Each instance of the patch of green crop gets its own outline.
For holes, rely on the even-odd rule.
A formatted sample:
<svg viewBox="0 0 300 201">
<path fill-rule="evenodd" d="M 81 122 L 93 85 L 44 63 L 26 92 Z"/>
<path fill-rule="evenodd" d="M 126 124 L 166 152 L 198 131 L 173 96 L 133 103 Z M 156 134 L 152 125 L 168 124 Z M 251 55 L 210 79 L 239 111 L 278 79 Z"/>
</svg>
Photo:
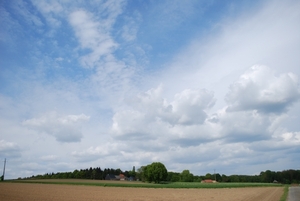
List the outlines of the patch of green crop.
<svg viewBox="0 0 300 201">
<path fill-rule="evenodd" d="M 211 183 L 189 182 L 175 182 L 156 184 L 152 183 L 134 182 L 111 181 L 99 180 L 95 180 L 63 179 L 62 180 L 58 179 L 48 179 L 46 180 L 11 180 L 10 182 L 32 183 L 47 184 L 53 184 L 76 185 L 98 186 L 109 187 L 123 187 L 146 188 L 232 188 L 255 187 L 268 187 L 281 186 L 280 184 L 266 183 Z"/>
<path fill-rule="evenodd" d="M 234 188 L 251 187 L 264 187 L 279 186 L 278 184 L 260 183 L 207 183 L 189 182 L 173 182 L 175 183 L 170 183 L 166 185 L 166 187 L 177 188 Z"/>
</svg>

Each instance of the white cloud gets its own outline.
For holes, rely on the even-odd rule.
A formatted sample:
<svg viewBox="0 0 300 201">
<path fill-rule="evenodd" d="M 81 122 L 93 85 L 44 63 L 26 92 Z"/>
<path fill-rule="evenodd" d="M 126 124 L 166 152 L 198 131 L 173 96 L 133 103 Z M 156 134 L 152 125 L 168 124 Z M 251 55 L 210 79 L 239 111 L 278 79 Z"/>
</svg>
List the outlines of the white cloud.
<svg viewBox="0 0 300 201">
<path fill-rule="evenodd" d="M 206 116 L 205 110 L 209 109 L 210 108 L 214 105 L 215 101 L 213 98 L 213 93 L 206 90 L 196 90 L 186 89 L 180 93 L 175 95 L 175 99 L 171 104 L 171 105 L 174 110 L 175 115 L 178 119 L 176 123 L 183 124 L 202 124 L 206 118 L 207 114 Z"/>
<path fill-rule="evenodd" d="M 55 155 L 46 155 L 41 157 L 40 156 L 41 160 L 46 161 L 54 161 L 59 157 Z"/>
<path fill-rule="evenodd" d="M 220 173 L 230 174 L 253 173 L 274 167 L 289 168 L 293 166 L 299 154 L 299 75 L 300 49 L 299 2 L 291 0 L 257 2 L 241 13 L 236 12 L 228 17 L 214 13 L 205 14 L 207 4 L 181 1 L 156 5 L 147 2 L 146 14 L 139 6 L 117 0 L 103 1 L 33 1 L 34 7 L 14 16 L 8 6 L 0 8 L 4 29 L 0 34 L 5 37 L 4 46 L 8 55 L 2 58 L 4 69 L 0 99 L 2 138 L 0 142 L 0 156 L 9 158 L 13 168 L 9 171 L 10 177 L 21 176 L 91 167 L 130 169 L 134 165 L 146 165 L 153 161 L 163 161 L 169 170 L 178 171 L 187 169 L 196 174 L 204 174 L 217 168 Z M 7 40 L 15 41 L 22 40 L 32 34 L 33 38 L 28 40 L 31 45 L 6 48 Z M 182 33 L 181 24 L 193 25 L 189 37 Z M 172 61 L 165 63 L 161 59 L 165 53 L 169 56 L 177 51 Z M 25 25 L 30 23 L 40 26 L 39 32 Z M 180 40 L 180 44 L 166 45 L 165 40 L 174 41 Z M 26 56 L 14 54 L 18 49 L 26 51 Z M 204 25 L 194 26 L 202 16 Z M 186 41 L 190 41 L 186 48 L 178 49 Z M 222 21 L 210 20 L 213 15 Z M 24 58 L 14 61 L 10 58 Z M 12 68 L 4 68 L 9 63 Z M 60 142 L 81 142 L 77 143 L 64 143 Z M 183 23 L 191 19 L 191 23 Z"/>
<path fill-rule="evenodd" d="M 36 28 L 44 25 L 40 18 L 32 13 L 30 11 L 28 7 L 28 3 L 27 3 L 23 1 L 16 1 L 15 3 L 14 1 L 12 5 L 16 12 L 22 16 L 27 22 L 30 27 L 33 24 Z"/>
<path fill-rule="evenodd" d="M 185 147 L 172 147 L 169 154 L 168 155 L 170 161 L 172 162 L 184 164 L 198 164 L 211 162 L 214 158 L 217 158 L 220 153 L 219 148 L 216 144 L 217 143 L 205 143 L 205 145 L 201 145 Z"/>
<path fill-rule="evenodd" d="M 241 76 L 229 90 L 228 94 L 238 92 L 227 101 L 229 105 L 213 114 L 210 109 L 215 103 L 213 93 L 206 90 L 196 90 L 186 89 L 174 95 L 173 100 L 169 101 L 164 97 L 164 91 L 162 86 L 147 91 L 139 94 L 134 98 L 126 99 L 127 107 L 123 110 L 118 110 L 113 117 L 112 136 L 119 143 L 125 142 L 132 150 L 124 148 L 124 154 L 131 156 L 133 151 L 141 151 L 149 156 L 145 162 L 156 160 L 165 161 L 173 169 L 188 167 L 192 170 L 203 170 L 222 165 L 224 171 L 236 171 L 233 166 L 240 167 L 244 164 L 253 165 L 261 163 L 266 155 L 261 153 L 264 149 L 269 151 L 271 155 L 265 163 L 270 165 L 284 159 L 284 154 L 278 154 L 277 150 L 284 150 L 284 153 L 292 152 L 299 143 L 299 137 L 298 132 L 285 132 L 281 124 L 285 119 L 289 108 L 297 101 L 298 85 L 297 75 L 290 73 L 284 73 L 276 76 L 270 68 L 263 66 L 254 66 Z M 261 102 L 267 105 L 270 101 L 283 103 L 283 109 L 271 111 L 262 110 Z M 244 89 L 250 83 L 255 86 L 255 94 L 247 97 L 245 102 L 240 101 L 248 91 Z M 228 109 L 236 102 L 240 102 L 239 109 Z M 252 103 L 253 107 L 248 107 L 248 102 Z M 192 121 L 183 122 L 182 119 L 188 119 Z M 277 148 L 272 149 L 272 143 Z M 239 90 L 233 90 L 234 86 Z M 155 152 L 160 153 L 156 157 Z"/>
<path fill-rule="evenodd" d="M 129 26 L 131 25 L 124 25 L 122 28 L 122 37 L 127 41 L 131 41 L 135 39 L 136 38 L 137 28 L 133 27 L 133 25 Z"/>
<path fill-rule="evenodd" d="M 122 2 L 116 1 L 117 2 L 107 1 L 103 6 L 101 14 L 93 13 L 82 9 L 70 13 L 68 17 L 69 22 L 72 26 L 79 41 L 79 50 L 77 49 L 79 55 L 79 59 L 82 66 L 88 68 L 94 68 L 96 73 L 91 76 L 92 86 L 96 88 L 95 93 L 100 96 L 104 96 L 112 102 L 117 103 L 129 91 L 132 86 L 132 80 L 135 75 L 135 67 L 127 64 L 129 63 L 125 60 L 119 59 L 114 55 L 115 50 L 120 46 L 114 39 L 111 34 L 116 18 L 122 13 Z"/>
<path fill-rule="evenodd" d="M 12 142 L 4 141 L 6 140 L 0 140 L 0 157 L 3 158 L 17 158 L 21 157 L 21 151 L 18 145 Z"/>
<path fill-rule="evenodd" d="M 59 2 L 54 0 L 50 1 L 46 2 L 48 1 L 40 1 L 32 0 L 32 1 L 38 8 L 39 9 L 43 12 L 41 13 L 59 13 L 63 11 L 63 7 L 62 6 Z"/>
<path fill-rule="evenodd" d="M 286 132 L 288 133 L 283 133 L 282 136 L 284 142 L 288 142 L 293 145 L 300 145 L 300 132 Z"/>
<path fill-rule="evenodd" d="M 272 119 L 268 115 L 263 115 L 255 111 L 230 112 L 223 111 L 218 113 L 218 117 L 216 117 L 218 123 L 222 129 L 220 129 L 221 135 L 226 141 L 230 142 L 234 141 L 243 142 L 250 142 L 264 140 L 270 138 L 272 133 L 269 132 L 269 128 Z"/>
<path fill-rule="evenodd" d="M 76 158 L 79 162 L 84 162 L 98 160 L 98 159 L 105 160 L 106 156 L 108 158 L 115 158 L 117 161 L 117 159 L 119 152 L 119 148 L 120 150 L 123 146 L 119 144 L 115 143 L 104 143 L 100 146 L 94 147 L 93 146 L 88 148 L 88 149 L 80 151 L 74 151 L 72 152 L 72 156 Z"/>
<path fill-rule="evenodd" d="M 135 69 L 130 66 L 126 65 L 126 63 L 122 61 L 117 60 L 113 55 L 107 55 L 104 60 L 98 63 L 98 67 L 96 68 L 96 72 L 91 79 L 95 88 L 96 88 L 95 93 L 98 93 L 99 96 L 103 96 L 104 93 L 108 100 L 109 98 L 112 103 L 117 102 L 121 99 L 132 89 L 132 85 L 133 81 L 132 80 L 134 77 Z"/>
<path fill-rule="evenodd" d="M 239 158 L 243 158 L 250 157 L 248 156 L 255 152 L 254 151 L 248 148 L 247 145 L 248 144 L 238 143 L 231 143 L 233 144 L 228 144 L 220 148 L 220 157 L 224 162 L 226 161 L 227 163 L 231 161 L 227 161 L 227 159 L 231 160 L 233 158 L 235 159 Z"/>
<path fill-rule="evenodd" d="M 195 90 L 187 89 L 175 95 L 173 101 L 169 102 L 162 97 L 162 86 L 157 87 L 159 88 L 149 90 L 144 93 L 139 94 L 133 99 L 127 100 L 130 109 L 120 110 L 113 115 L 112 135 L 118 138 L 135 140 L 150 139 L 156 138 L 160 136 L 160 133 L 164 133 L 164 135 L 173 135 L 177 136 L 189 130 L 190 131 L 182 137 L 184 138 L 189 135 L 188 133 L 196 133 L 199 127 L 185 128 L 185 126 L 202 125 L 207 117 L 206 111 L 214 104 L 213 93 L 205 90 Z M 203 128 L 199 130 L 208 130 Z"/>
<path fill-rule="evenodd" d="M 64 142 L 78 142 L 82 139 L 82 134 L 80 129 L 83 122 L 88 121 L 90 117 L 83 114 L 79 115 L 65 115 L 67 116 L 60 115 L 56 112 L 51 112 L 44 115 L 39 118 L 36 118 L 30 119 L 23 121 L 23 125 L 28 127 L 39 132 L 45 133 L 49 135 L 51 135 L 55 137 L 57 141 Z"/>
<path fill-rule="evenodd" d="M 241 110 L 256 110 L 260 112 L 269 113 L 277 113 L 286 112 L 288 108 L 292 106 L 293 103 L 299 100 L 300 96 L 300 91 L 298 78 L 295 74 L 291 73 L 282 74 L 278 76 L 275 76 L 271 69 L 265 66 L 252 66 L 247 72 L 240 76 L 239 80 L 232 85 L 231 85 L 229 93 L 227 94 L 226 99 L 229 105 L 228 111 Z"/>
<path fill-rule="evenodd" d="M 57 15 L 61 15 L 64 11 L 64 9 L 62 5 L 59 1 L 46 1 L 32 0 L 33 5 L 35 5 L 40 12 L 44 17 L 46 21 L 48 21 L 49 24 L 55 27 L 59 27 L 61 24 L 60 18 L 59 20 L 57 17 Z"/>
<path fill-rule="evenodd" d="M 92 13 L 82 10 L 72 12 L 69 16 L 69 20 L 75 31 L 75 33 L 79 40 L 82 49 L 86 48 L 91 51 L 91 53 L 84 55 L 81 59 L 83 66 L 88 67 L 95 67 L 99 61 L 104 56 L 111 54 L 117 46 L 117 44 L 110 35 L 110 30 L 112 26 L 114 21 L 110 19 L 100 19 L 100 21 L 95 18 Z"/>
<path fill-rule="evenodd" d="M 122 26 L 121 35 L 124 40 L 129 42 L 135 40 L 137 36 L 138 29 L 138 25 L 142 20 L 142 16 L 139 12 L 135 11 L 135 12 L 130 15 L 132 16 L 126 16 L 125 19 L 126 23 Z"/>
<path fill-rule="evenodd" d="M 36 170 L 40 171 L 44 169 L 44 166 L 39 163 L 35 162 L 30 162 L 28 163 L 23 163 L 21 166 L 22 169 L 26 169 L 26 171 L 36 171 Z"/>
<path fill-rule="evenodd" d="M 224 97 L 228 91 L 228 86 L 250 67 L 256 64 L 261 64 L 269 66 L 271 70 L 280 73 L 292 72 L 299 75 L 299 58 L 300 50 L 299 46 L 300 40 L 299 36 L 300 28 L 299 24 L 300 16 L 298 10 L 300 6 L 299 2 L 293 1 L 284 2 L 280 1 L 271 1 L 263 3 L 262 7 L 248 11 L 240 15 L 236 20 L 229 17 L 216 24 L 209 38 L 201 35 L 194 38 L 186 48 L 182 48 L 167 65 L 170 68 L 165 68 L 160 74 L 156 74 L 159 78 L 155 79 L 159 83 L 163 82 L 164 86 L 169 89 L 169 93 L 173 94 L 175 90 L 183 90 L 192 86 L 204 88 L 214 91 L 215 96 L 218 100 L 215 106 L 216 110 L 225 106 Z"/>
</svg>

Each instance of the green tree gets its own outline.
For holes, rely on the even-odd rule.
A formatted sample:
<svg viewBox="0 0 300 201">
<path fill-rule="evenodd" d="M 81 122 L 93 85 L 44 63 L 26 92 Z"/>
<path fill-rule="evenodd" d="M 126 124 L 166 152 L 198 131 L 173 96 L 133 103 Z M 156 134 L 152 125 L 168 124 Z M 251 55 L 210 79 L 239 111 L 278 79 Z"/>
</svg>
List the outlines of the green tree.
<svg viewBox="0 0 300 201">
<path fill-rule="evenodd" d="M 96 169 L 93 169 L 92 172 L 92 179 L 94 180 L 96 177 L 96 173 L 97 175 Z"/>
<path fill-rule="evenodd" d="M 224 182 L 228 182 L 229 179 L 228 178 L 225 174 L 222 174 L 221 179 L 222 177 L 221 181 Z"/>
<path fill-rule="evenodd" d="M 146 179 L 147 181 L 152 182 L 158 183 L 162 181 L 166 181 L 168 174 L 167 170 L 164 164 L 163 164 L 159 162 L 153 162 L 152 164 L 148 165 L 144 168 Z"/>
<path fill-rule="evenodd" d="M 205 179 L 213 179 L 213 176 L 209 173 L 208 172 L 205 176 Z"/>
<path fill-rule="evenodd" d="M 181 174 L 180 175 L 180 181 L 187 182 L 192 182 L 193 180 L 193 176 L 192 172 L 191 174 L 189 170 L 183 170 Z"/>
<path fill-rule="evenodd" d="M 174 172 L 168 172 L 167 181 L 173 182 L 177 182 L 180 181 L 180 173 Z"/>
<path fill-rule="evenodd" d="M 138 179 L 144 182 L 146 181 L 146 179 L 147 175 L 146 177 L 147 166 L 141 166 L 137 171 L 136 175 Z"/>
<path fill-rule="evenodd" d="M 200 176 L 196 175 L 194 175 L 193 178 L 193 182 L 201 182 L 202 180 Z"/>
<path fill-rule="evenodd" d="M 218 173 L 216 173 L 216 177 L 215 175 L 216 179 L 216 181 L 220 182 L 221 180 L 222 182 L 222 176 Z"/>
<path fill-rule="evenodd" d="M 229 178 L 230 182 L 240 182 L 239 177 L 238 175 L 230 175 Z"/>
</svg>

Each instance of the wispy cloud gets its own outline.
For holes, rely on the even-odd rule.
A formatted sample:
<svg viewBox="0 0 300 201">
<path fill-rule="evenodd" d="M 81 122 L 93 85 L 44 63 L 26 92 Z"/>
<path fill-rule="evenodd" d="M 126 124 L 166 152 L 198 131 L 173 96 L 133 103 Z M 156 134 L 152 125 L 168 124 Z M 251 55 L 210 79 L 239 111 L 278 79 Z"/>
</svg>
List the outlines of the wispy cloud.
<svg viewBox="0 0 300 201">
<path fill-rule="evenodd" d="M 118 45 L 116 44 L 110 35 L 110 30 L 113 24 L 110 24 L 104 20 L 100 21 L 95 21 L 97 20 L 93 18 L 92 14 L 82 10 L 76 11 L 71 13 L 69 17 L 70 23 L 74 28 L 77 37 L 78 37 L 82 49 L 86 48 L 92 52 L 84 56 L 80 59 L 84 67 L 95 67 L 101 58 L 108 55 L 112 53 L 114 48 Z"/>
<path fill-rule="evenodd" d="M 61 24 L 61 22 L 57 17 L 57 15 L 62 15 L 65 9 L 64 9 L 62 4 L 58 1 L 43 1 L 33 0 L 32 2 L 37 8 L 44 17 L 44 18 L 49 24 L 50 25 L 56 28 L 57 26 L 58 28 Z"/>
</svg>

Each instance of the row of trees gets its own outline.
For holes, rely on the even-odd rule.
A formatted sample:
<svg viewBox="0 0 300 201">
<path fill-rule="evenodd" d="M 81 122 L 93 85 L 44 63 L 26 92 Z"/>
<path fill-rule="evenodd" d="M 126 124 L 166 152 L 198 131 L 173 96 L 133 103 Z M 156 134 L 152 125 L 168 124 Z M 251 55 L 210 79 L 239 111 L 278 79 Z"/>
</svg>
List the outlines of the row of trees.
<svg viewBox="0 0 300 201">
<path fill-rule="evenodd" d="M 279 183 L 289 184 L 292 183 L 300 183 L 300 170 L 292 170 L 276 171 L 278 172 L 267 170 L 268 171 L 263 171 L 258 175 L 232 175 L 228 176 L 223 174 L 221 176 L 219 173 L 213 174 L 208 173 L 203 176 L 194 175 L 188 170 L 184 170 L 180 173 L 176 172 L 168 172 L 164 164 L 159 162 L 155 162 L 145 166 L 140 167 L 136 172 L 134 167 L 129 171 L 123 171 L 120 169 L 111 169 L 107 168 L 103 170 L 100 167 L 94 168 L 75 170 L 73 172 L 69 172 L 47 173 L 43 175 L 39 175 L 33 176 L 30 178 L 41 179 L 65 179 L 69 178 L 84 179 L 89 179 L 104 180 L 107 174 L 111 174 L 115 175 L 124 174 L 127 178 L 131 177 L 145 182 L 153 182 L 158 183 L 162 181 L 171 182 L 201 182 L 202 180 L 209 179 L 215 180 L 219 182 L 257 182 L 270 183 L 276 181 Z"/>
<path fill-rule="evenodd" d="M 208 173 L 204 176 L 200 176 L 194 175 L 187 170 L 185 170 L 181 173 L 172 172 L 168 172 L 168 176 L 166 180 L 174 182 L 178 181 L 187 182 L 198 182 L 206 179 L 210 179 L 215 180 L 219 182 L 248 182 L 265 183 L 269 183 L 276 182 L 286 184 L 296 183 L 300 183 L 300 170 L 295 170 L 289 169 L 291 170 L 277 171 L 278 172 L 267 170 L 268 171 L 263 171 L 258 175 L 232 175 L 228 176 L 224 174 L 220 175 L 219 173 L 213 174 Z"/>
<path fill-rule="evenodd" d="M 94 168 L 90 167 L 89 169 L 83 169 L 77 170 L 77 169 L 72 172 L 66 172 L 48 173 L 41 175 L 32 176 L 29 178 L 35 179 L 67 179 L 71 178 L 78 179 L 89 179 L 100 180 L 104 180 L 107 174 L 116 175 L 123 174 L 127 177 L 134 177 L 136 176 L 135 167 L 130 171 L 124 171 L 124 172 L 120 169 L 115 169 L 105 168 L 103 171 L 100 167 Z M 29 179 L 28 178 L 24 178 L 27 179 Z"/>
</svg>

